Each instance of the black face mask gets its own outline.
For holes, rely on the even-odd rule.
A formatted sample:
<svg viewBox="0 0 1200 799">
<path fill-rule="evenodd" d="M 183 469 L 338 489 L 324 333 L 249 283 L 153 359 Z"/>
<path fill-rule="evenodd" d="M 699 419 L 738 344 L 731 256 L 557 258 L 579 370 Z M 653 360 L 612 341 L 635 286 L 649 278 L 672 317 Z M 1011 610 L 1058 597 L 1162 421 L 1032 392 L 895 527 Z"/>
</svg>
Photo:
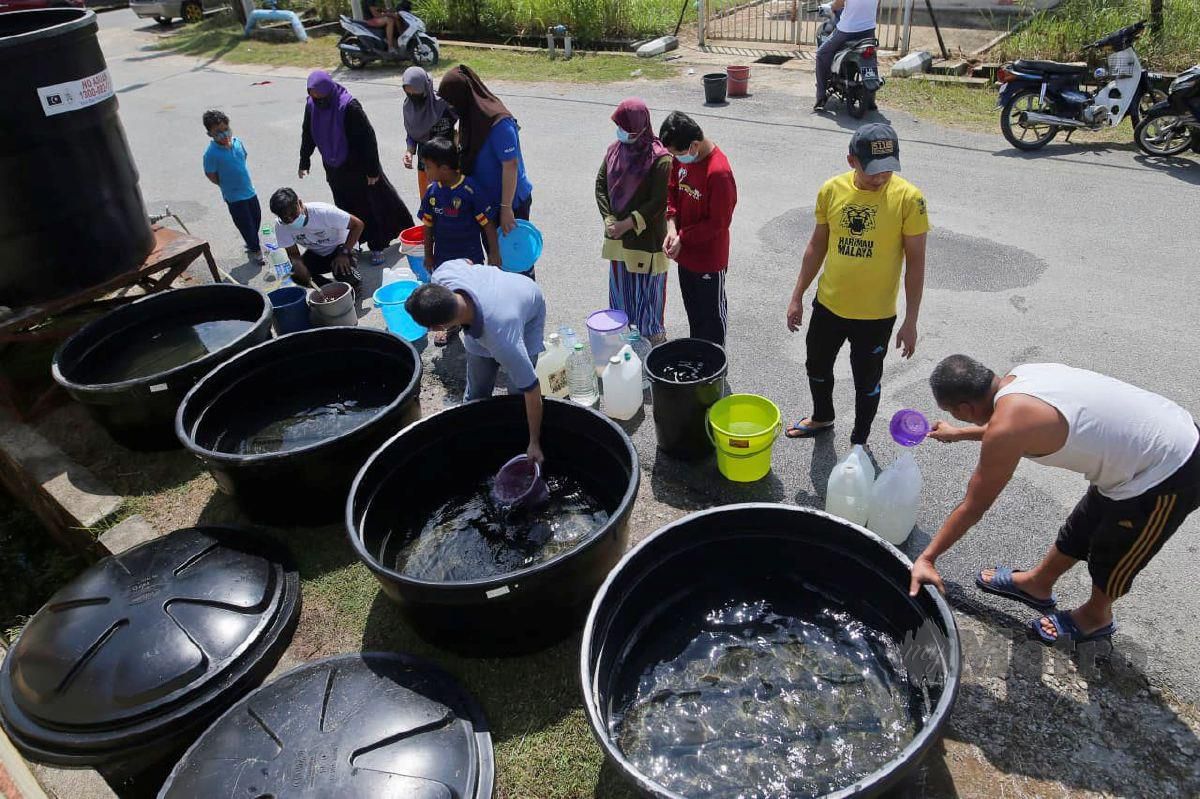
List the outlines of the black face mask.
<svg viewBox="0 0 1200 799">
<path fill-rule="evenodd" d="M 423 94 L 419 95 L 408 95 L 409 99 L 417 106 L 422 106 L 426 104 L 427 100 L 427 96 Z"/>
<path fill-rule="evenodd" d="M 328 97 L 324 97 L 322 98 L 313 98 L 314 104 L 321 108 L 325 108 L 329 107 L 331 103 L 331 99 Z"/>
</svg>

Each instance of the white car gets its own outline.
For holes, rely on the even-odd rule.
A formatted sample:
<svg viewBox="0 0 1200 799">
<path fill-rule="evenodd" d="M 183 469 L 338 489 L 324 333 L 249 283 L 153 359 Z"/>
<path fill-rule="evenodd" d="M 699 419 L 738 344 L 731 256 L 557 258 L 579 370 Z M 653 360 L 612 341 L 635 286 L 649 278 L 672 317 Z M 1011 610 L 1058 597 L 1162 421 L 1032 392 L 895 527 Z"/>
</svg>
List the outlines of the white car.
<svg viewBox="0 0 1200 799">
<path fill-rule="evenodd" d="M 185 22 L 193 23 L 202 21 L 207 13 L 218 10 L 227 6 L 227 0 L 130 0 L 129 6 L 139 18 L 152 18 L 160 24 L 169 26 L 175 18 L 182 18 Z"/>
</svg>

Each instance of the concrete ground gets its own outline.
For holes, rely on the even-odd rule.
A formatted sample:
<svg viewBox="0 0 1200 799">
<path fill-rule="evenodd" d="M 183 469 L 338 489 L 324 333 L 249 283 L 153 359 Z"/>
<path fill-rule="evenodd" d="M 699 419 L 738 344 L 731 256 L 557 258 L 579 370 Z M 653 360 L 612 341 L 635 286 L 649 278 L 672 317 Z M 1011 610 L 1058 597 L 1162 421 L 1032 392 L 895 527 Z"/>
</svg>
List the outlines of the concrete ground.
<svg viewBox="0 0 1200 799">
<path fill-rule="evenodd" d="M 1014 152 L 1000 137 L 947 130 L 889 110 L 884 89 L 881 115 L 900 132 L 905 176 L 925 191 L 933 224 L 918 353 L 911 361 L 888 357 L 880 419 L 906 406 L 937 414 L 925 382 L 933 365 L 948 353 L 967 352 L 1000 371 L 1028 361 L 1058 361 L 1102 371 L 1170 396 L 1200 415 L 1199 381 L 1185 353 L 1196 351 L 1194 213 L 1200 163 L 1189 159 L 1149 162 L 1128 146 L 1053 145 L 1034 156 Z M 999 563 L 1023 567 L 1034 564 L 1085 487 L 1080 477 L 1024 463 L 990 514 L 940 565 L 968 633 L 967 660 L 976 686 L 962 695 L 945 762 L 950 776 L 929 778 L 966 796 L 989 795 L 1000 771 L 1007 795 L 1200 795 L 1194 704 L 1200 703 L 1200 638 L 1194 632 L 1200 597 L 1191 587 L 1199 561 L 1200 518 L 1191 519 L 1138 579 L 1131 595 L 1118 604 L 1117 669 L 1090 673 L 1020 643 L 1020 627 L 1033 613 L 975 592 L 970 580 L 977 569 Z M 519 85 L 484 76 L 522 122 L 523 148 L 535 187 L 533 218 L 545 233 L 546 251 L 538 269 L 553 323 L 581 327 L 588 312 L 607 305 L 607 271 L 599 256 L 601 231 L 592 196 L 593 177 L 612 134 L 611 110 L 624 95 L 642 95 L 658 121 L 673 108 L 694 114 L 733 161 L 740 189 L 730 276 L 730 380 L 733 390 L 770 396 L 790 420 L 808 413 L 803 336 L 788 334 L 783 316 L 812 221 L 814 195 L 824 179 L 844 169 L 847 140 L 854 124 L 847 116 L 811 116 L 809 76 L 764 69 L 756 71 L 753 96 L 720 108 L 705 108 L 698 78 L 604 86 Z M 252 172 L 263 203 L 276 186 L 293 185 L 309 200 L 331 199 L 318 167 L 303 183 L 296 180 L 304 73 L 221 66 L 152 50 L 153 30 L 124 10 L 102 16 L 102 39 L 149 210 L 170 205 L 195 233 L 210 239 L 221 265 L 239 281 L 270 289 L 260 269 L 247 263 L 219 195 L 200 172 L 205 108 L 223 107 L 250 152 Z M 827 474 L 848 447 L 848 418 L 834 434 L 814 442 L 778 441 L 771 476 L 753 485 L 734 485 L 719 479 L 712 461 L 685 465 L 657 455 L 652 421 L 639 416 L 630 426 L 646 480 L 638 514 L 647 524 L 700 507 L 755 499 L 821 506 Z M 926 482 L 919 524 L 905 549 L 914 556 L 961 497 L 978 451 L 972 444 L 944 447 L 929 441 L 915 452 Z M 415 176 L 401 168 L 400 92 L 394 72 L 372 70 L 340 77 L 362 102 L 377 129 L 386 170 L 410 206 L 415 204 Z M 438 353 L 426 352 L 427 377 L 445 402 L 458 383 Z M 1085 598 L 1089 579 L 1080 567 L 1058 586 L 1065 607 Z M 666 318 L 671 336 L 687 335 L 686 321 L 672 280 Z M 363 324 L 381 324 L 368 299 L 379 273 L 364 263 Z M 879 423 L 872 446 L 881 466 L 899 454 Z M 848 364 L 839 361 L 838 407 L 851 408 Z"/>
</svg>

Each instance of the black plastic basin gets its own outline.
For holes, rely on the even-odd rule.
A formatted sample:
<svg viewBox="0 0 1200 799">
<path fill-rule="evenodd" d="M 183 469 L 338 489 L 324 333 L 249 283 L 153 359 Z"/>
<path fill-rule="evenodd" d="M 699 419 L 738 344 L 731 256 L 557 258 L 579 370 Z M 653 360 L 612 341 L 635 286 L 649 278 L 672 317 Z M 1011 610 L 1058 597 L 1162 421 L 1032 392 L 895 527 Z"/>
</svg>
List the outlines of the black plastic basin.
<svg viewBox="0 0 1200 799">
<path fill-rule="evenodd" d="M 696 513 L 657 531 L 627 554 L 598 591 L 585 626 L 581 651 L 581 675 L 585 705 L 593 732 L 616 769 L 644 795 L 661 799 L 685 799 L 642 773 L 620 749 L 614 725 L 648 670 L 679 653 L 670 640 L 678 631 L 703 621 L 716 596 L 723 602 L 787 601 L 799 591 L 816 590 L 832 598 L 847 615 L 895 639 L 911 685 L 923 683 L 928 694 L 912 740 L 883 767 L 825 795 L 840 797 L 871 797 L 896 786 L 914 768 L 937 739 L 950 714 L 959 684 L 960 654 L 957 631 L 949 606 L 937 592 L 927 587 L 915 599 L 908 596 L 911 563 L 898 550 L 866 530 L 816 510 L 771 504 L 747 504 L 722 507 Z M 685 745 L 666 757 L 686 757 L 690 750 Z M 754 754 L 752 745 L 739 750 L 740 758 Z"/>
<path fill-rule="evenodd" d="M 59 348 L 52 363 L 53 376 L 119 444 L 134 450 L 159 450 L 179 447 L 173 424 L 179 403 L 200 377 L 231 357 L 271 338 L 271 305 L 259 291 L 239 285 L 213 284 L 166 291 L 150 295 L 113 311 L 83 327 Z"/>
<path fill-rule="evenodd" d="M 318 525 L 338 520 L 354 475 L 368 456 L 397 431 L 420 418 L 421 359 L 411 344 L 386 332 L 364 328 L 325 328 L 298 332 L 259 345 L 230 360 L 200 380 L 179 406 L 175 429 L 180 440 L 206 464 L 222 491 L 233 497 L 244 514 L 257 523 L 285 525 Z"/>
<path fill-rule="evenodd" d="M 434 415 L 402 431 L 376 452 L 357 475 L 346 508 L 347 531 L 357 555 L 377 577 L 386 595 L 397 602 L 414 628 L 426 639 L 445 648 L 472 654 L 508 654 L 537 650 L 579 628 L 595 590 L 626 549 L 629 517 L 637 492 L 640 475 L 637 453 L 625 432 L 604 416 L 566 401 L 545 400 L 542 442 L 548 464 L 562 465 L 604 504 L 609 521 L 572 549 L 541 563 L 493 578 L 468 581 L 436 582 L 414 579 L 380 563 L 378 555 L 398 516 L 415 497 L 434 498 L 450 496 L 498 471 L 507 460 L 527 447 L 527 430 L 523 398 L 514 395 L 473 402 Z"/>
</svg>

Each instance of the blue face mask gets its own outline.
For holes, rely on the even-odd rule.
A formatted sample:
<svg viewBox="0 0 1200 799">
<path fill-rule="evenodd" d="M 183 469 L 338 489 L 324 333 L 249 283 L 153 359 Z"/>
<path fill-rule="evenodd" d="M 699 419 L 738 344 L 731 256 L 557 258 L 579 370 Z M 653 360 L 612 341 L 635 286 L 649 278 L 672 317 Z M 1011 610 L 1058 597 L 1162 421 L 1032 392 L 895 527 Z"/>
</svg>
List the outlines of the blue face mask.
<svg viewBox="0 0 1200 799">
<path fill-rule="evenodd" d="M 689 153 L 685 153 L 676 157 L 678 161 L 683 164 L 691 164 L 697 161 L 698 155 Z"/>
<path fill-rule="evenodd" d="M 637 136 L 631 134 L 623 129 L 624 128 L 617 127 L 616 132 L 616 138 L 623 143 L 629 143 L 636 140 Z"/>
<path fill-rule="evenodd" d="M 306 225 L 307 219 L 307 213 L 302 213 L 286 225 L 293 229 L 301 229 Z"/>
</svg>

